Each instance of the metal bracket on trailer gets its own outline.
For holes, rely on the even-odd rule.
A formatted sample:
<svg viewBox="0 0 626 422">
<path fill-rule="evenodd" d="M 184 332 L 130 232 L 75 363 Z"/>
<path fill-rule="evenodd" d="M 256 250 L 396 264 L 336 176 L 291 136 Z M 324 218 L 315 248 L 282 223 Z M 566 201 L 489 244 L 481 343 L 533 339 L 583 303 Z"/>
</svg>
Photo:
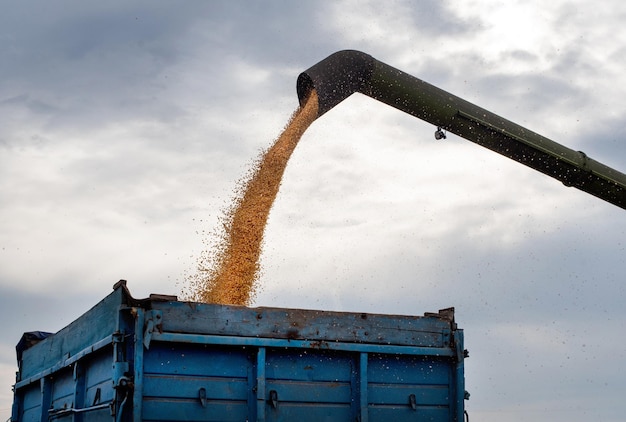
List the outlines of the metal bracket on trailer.
<svg viewBox="0 0 626 422">
<path fill-rule="evenodd" d="M 162 312 L 157 310 L 151 310 L 145 312 L 145 329 L 143 339 L 143 344 L 146 349 L 148 349 L 152 338 L 152 335 L 156 330 L 161 331 L 160 327 L 162 322 Z"/>
</svg>

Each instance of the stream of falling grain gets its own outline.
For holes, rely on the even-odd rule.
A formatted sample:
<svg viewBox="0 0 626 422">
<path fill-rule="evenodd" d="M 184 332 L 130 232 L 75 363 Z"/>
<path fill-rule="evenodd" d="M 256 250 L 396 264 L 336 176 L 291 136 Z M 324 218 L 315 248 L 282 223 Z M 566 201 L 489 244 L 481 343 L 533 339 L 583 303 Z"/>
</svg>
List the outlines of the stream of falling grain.
<svg viewBox="0 0 626 422">
<path fill-rule="evenodd" d="M 217 247 L 213 248 L 199 263 L 199 274 L 190 280 L 191 295 L 190 299 L 198 302 L 241 305 L 249 305 L 254 296 L 260 270 L 260 257 L 264 231 L 272 205 L 277 195 L 283 174 L 289 159 L 302 135 L 318 116 L 317 93 L 313 89 L 304 106 L 297 109 L 293 114 L 284 130 L 274 143 L 259 159 L 247 182 L 238 189 L 232 206 L 223 217 L 223 230 L 219 236 Z"/>
</svg>

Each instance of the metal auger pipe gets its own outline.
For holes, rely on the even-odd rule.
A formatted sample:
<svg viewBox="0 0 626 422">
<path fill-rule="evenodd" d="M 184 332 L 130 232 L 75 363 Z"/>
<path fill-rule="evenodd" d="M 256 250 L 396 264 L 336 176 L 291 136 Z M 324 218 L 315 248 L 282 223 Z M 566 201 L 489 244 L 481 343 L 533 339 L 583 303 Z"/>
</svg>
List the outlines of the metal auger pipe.
<svg viewBox="0 0 626 422">
<path fill-rule="evenodd" d="M 322 115 L 355 92 L 364 94 L 432 124 L 438 128 L 435 135 L 442 137 L 448 131 L 485 147 L 554 178 L 568 186 L 572 186 L 620 207 L 626 210 L 626 175 L 589 157 L 583 152 L 575 151 L 423 81 L 358 51 L 345 50 L 334 53 L 299 75 L 297 82 L 297 91 L 300 103 L 304 104 L 309 93 L 314 88 L 318 96 L 319 107 L 318 116 Z"/>
</svg>

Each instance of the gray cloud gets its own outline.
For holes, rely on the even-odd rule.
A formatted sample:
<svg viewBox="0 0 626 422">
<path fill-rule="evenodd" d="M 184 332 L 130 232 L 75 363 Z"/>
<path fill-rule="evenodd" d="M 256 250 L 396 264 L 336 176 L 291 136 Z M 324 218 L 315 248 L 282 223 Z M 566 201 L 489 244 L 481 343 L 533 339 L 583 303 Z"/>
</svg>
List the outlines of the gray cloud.
<svg viewBox="0 0 626 422">
<path fill-rule="evenodd" d="M 476 41 L 490 38 L 489 8 L 467 16 L 442 2 L 395 2 L 382 10 L 379 3 L 327 2 L 189 2 L 178 4 L 148 2 L 92 4 L 68 1 L 54 4 L 13 3 L 0 18 L 0 130 L 0 315 L 12 323 L 1 343 L 12 348 L 24 330 L 58 330 L 108 293 L 114 281 L 126 277 L 135 296 L 179 292 L 184 274 L 192 270 L 219 215 L 260 149 L 268 146 L 296 106 L 295 83 L 297 74 L 336 50 L 354 47 L 490 110 L 619 169 L 626 170 L 621 97 L 620 47 L 603 39 L 606 26 L 617 32 L 619 9 L 592 22 L 579 3 L 566 10 L 540 7 L 550 17 L 536 28 L 546 33 L 537 46 L 490 52 Z M 348 100 L 313 124 L 291 159 L 266 235 L 261 305 L 414 314 L 454 305 L 472 357 L 467 361 L 470 414 L 482 420 L 578 420 L 569 407 L 607 421 L 619 406 L 621 368 L 611 358 L 625 353 L 614 334 L 623 326 L 624 222 L 623 211 L 456 137 L 435 143 L 431 126 L 359 95 Z"/>
</svg>

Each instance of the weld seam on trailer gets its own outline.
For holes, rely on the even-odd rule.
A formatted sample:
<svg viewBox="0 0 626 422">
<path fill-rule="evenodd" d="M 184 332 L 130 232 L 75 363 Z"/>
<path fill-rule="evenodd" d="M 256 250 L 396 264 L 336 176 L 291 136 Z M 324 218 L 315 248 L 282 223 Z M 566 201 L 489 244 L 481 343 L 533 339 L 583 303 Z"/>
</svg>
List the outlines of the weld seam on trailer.
<svg viewBox="0 0 626 422">
<path fill-rule="evenodd" d="M 29 377 L 27 379 L 16 382 L 14 388 L 18 389 L 28 385 L 71 365 L 78 361 L 82 358 L 113 343 L 113 339 L 114 335 L 110 335 L 82 350 L 74 355 L 55 365 L 50 368 Z"/>
<path fill-rule="evenodd" d="M 263 338 L 208 335 L 202 335 L 179 333 L 162 333 L 154 332 L 152 336 L 152 341 L 175 342 L 194 344 L 209 344 L 235 346 L 246 346 L 311 349 L 328 350 L 355 351 L 369 353 L 384 353 L 391 354 L 398 353 L 412 355 L 447 357 L 455 358 L 456 354 L 455 350 L 447 348 L 408 346 L 391 345 L 316 341 Z"/>
</svg>

